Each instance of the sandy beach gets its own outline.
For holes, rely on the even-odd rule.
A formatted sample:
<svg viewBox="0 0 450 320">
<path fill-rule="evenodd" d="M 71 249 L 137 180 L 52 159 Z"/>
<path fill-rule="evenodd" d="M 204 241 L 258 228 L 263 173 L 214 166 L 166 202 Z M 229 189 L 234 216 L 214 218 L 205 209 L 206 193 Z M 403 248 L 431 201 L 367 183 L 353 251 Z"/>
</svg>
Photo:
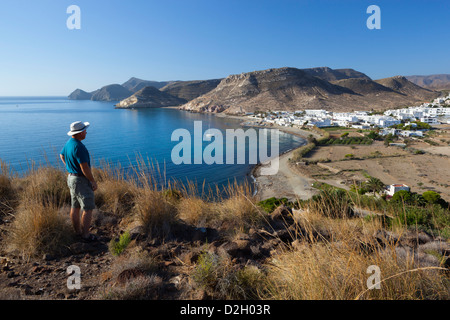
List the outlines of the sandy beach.
<svg viewBox="0 0 450 320">
<path fill-rule="evenodd" d="M 279 167 L 277 173 L 273 175 L 261 175 L 261 169 L 269 165 L 258 164 L 254 167 L 251 174 L 255 182 L 256 190 L 255 194 L 261 201 L 272 197 L 281 198 L 285 197 L 292 201 L 299 199 L 307 200 L 319 191 L 312 187 L 312 183 L 318 180 L 312 179 L 302 174 L 291 166 L 289 160 L 297 149 L 293 149 L 279 156 Z M 226 117 L 241 120 L 244 127 L 255 127 L 273 129 L 277 129 L 286 133 L 298 136 L 306 140 L 311 135 L 317 138 L 321 136 L 313 131 L 303 130 L 299 128 L 279 126 L 275 125 L 271 126 L 259 126 L 253 123 L 248 117 L 231 115 L 215 114 L 220 117 Z"/>
<path fill-rule="evenodd" d="M 256 195 L 262 200 L 263 200 L 273 197 L 280 198 L 285 197 L 292 201 L 299 199 L 304 200 L 309 199 L 318 191 L 311 186 L 314 180 L 307 177 L 299 175 L 297 172 L 294 172 L 289 163 L 289 159 L 294 151 L 293 149 L 279 157 L 279 167 L 278 172 L 274 175 L 261 175 L 261 169 L 265 165 L 260 165 L 256 166 L 252 173 L 254 177 L 257 190 Z"/>
</svg>

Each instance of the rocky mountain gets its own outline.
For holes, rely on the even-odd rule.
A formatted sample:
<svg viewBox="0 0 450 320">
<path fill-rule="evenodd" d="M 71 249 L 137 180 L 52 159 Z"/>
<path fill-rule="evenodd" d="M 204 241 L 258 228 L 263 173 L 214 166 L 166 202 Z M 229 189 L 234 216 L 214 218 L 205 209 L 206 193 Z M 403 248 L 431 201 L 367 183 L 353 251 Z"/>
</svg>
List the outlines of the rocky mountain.
<svg viewBox="0 0 450 320">
<path fill-rule="evenodd" d="M 356 78 L 352 78 L 348 79 L 344 79 L 335 81 L 331 81 L 331 83 L 349 89 L 351 93 L 360 95 L 375 94 L 385 93 L 390 92 L 390 93 L 395 91 L 390 88 L 386 87 L 374 81 L 368 79 Z"/>
<path fill-rule="evenodd" d="M 118 84 L 113 84 L 102 87 L 101 89 L 100 89 L 93 92 L 92 95 L 91 100 L 98 101 L 118 101 L 130 96 L 133 93 L 129 90 L 122 86 Z"/>
<path fill-rule="evenodd" d="M 187 81 L 176 81 L 168 84 L 161 88 L 161 91 L 166 92 L 170 94 L 179 98 L 184 99 L 188 101 L 192 100 L 202 95 L 207 93 L 217 87 L 222 79 L 213 79 L 209 80 Z"/>
<path fill-rule="evenodd" d="M 152 81 L 144 80 L 134 77 L 133 77 L 128 80 L 121 85 L 134 93 L 148 86 L 151 86 L 160 89 L 165 86 L 172 82 L 168 81 L 162 82 L 156 81 Z"/>
<path fill-rule="evenodd" d="M 176 106 L 182 104 L 180 109 L 202 112 L 218 112 L 235 113 L 252 112 L 256 110 L 293 110 L 318 108 L 339 111 L 362 110 L 379 110 L 427 102 L 439 96 L 438 92 L 423 87 L 410 81 L 423 82 L 425 86 L 445 87 L 446 76 L 450 79 L 450 75 L 436 75 L 426 79 L 418 78 L 423 76 L 395 77 L 373 80 L 363 73 L 352 69 L 334 69 L 324 67 L 301 69 L 285 67 L 231 75 L 224 79 L 219 79 L 188 81 L 149 81 L 133 77 L 121 85 L 117 84 L 106 86 L 91 93 L 78 89 L 70 94 L 69 99 L 87 99 L 103 101 L 121 101 L 117 106 L 122 108 L 135 107 Z"/>
<path fill-rule="evenodd" d="M 77 89 L 71 93 L 68 97 L 69 99 L 74 100 L 90 100 L 92 96 L 92 93 L 89 93 L 80 89 Z"/>
<path fill-rule="evenodd" d="M 327 68 L 319 68 L 303 70 L 294 68 L 279 68 L 232 75 L 222 80 L 215 89 L 181 106 L 180 109 L 202 112 L 223 112 L 232 114 L 250 112 L 257 110 L 276 110 L 323 109 L 337 111 L 366 110 L 382 110 L 398 106 L 411 105 L 419 102 L 428 101 L 438 96 L 438 92 L 417 88 L 415 93 L 410 92 L 414 85 L 402 79 L 393 80 L 381 79 L 381 83 L 371 80 L 358 72 L 347 72 L 347 75 L 339 71 L 340 75 Z M 350 75 L 356 75 L 360 78 L 347 78 L 339 80 L 327 81 L 321 78 L 336 78 Z M 319 74 L 319 77 L 312 74 Z"/>
<path fill-rule="evenodd" d="M 450 74 L 437 74 L 433 75 L 418 75 L 406 76 L 407 79 L 415 84 L 424 88 L 430 89 L 433 90 L 450 90 Z"/>
<path fill-rule="evenodd" d="M 323 80 L 328 81 L 335 81 L 344 79 L 355 78 L 362 79 L 371 80 L 371 78 L 361 72 L 357 71 L 353 69 L 332 69 L 328 67 L 318 67 L 314 68 L 301 69 L 304 71 L 313 76 L 319 77 Z"/>
<path fill-rule="evenodd" d="M 116 108 L 143 108 L 177 106 L 187 102 L 187 100 L 180 98 L 174 96 L 166 92 L 161 91 L 153 86 L 147 86 L 130 96 L 122 100 L 117 104 L 116 103 Z"/>
<path fill-rule="evenodd" d="M 67 98 L 74 100 L 85 100 L 108 101 L 115 101 L 124 99 L 130 96 L 140 90 L 148 86 L 151 86 L 159 89 L 173 82 L 171 81 L 160 82 L 158 81 L 152 81 L 144 80 L 132 77 L 121 85 L 119 84 L 114 84 L 106 86 L 92 92 L 87 92 L 80 89 L 77 89 L 70 94 Z"/>
<path fill-rule="evenodd" d="M 239 113 L 260 110 L 277 110 L 298 109 L 301 103 L 304 107 L 314 108 L 321 105 L 320 101 L 326 100 L 331 96 L 345 94 L 348 90 L 332 84 L 317 77 L 313 76 L 302 70 L 294 68 L 286 68 L 272 69 L 244 73 L 237 75 L 231 75 L 221 81 L 217 87 L 208 93 L 193 100 L 182 106 L 181 109 L 187 110 L 213 112 Z"/>
<path fill-rule="evenodd" d="M 404 76 L 396 76 L 392 77 L 376 80 L 376 82 L 382 85 L 395 91 L 406 95 L 410 97 L 414 97 L 418 99 L 428 100 L 434 95 L 434 91 L 427 89 L 417 85 L 410 81 Z"/>
</svg>

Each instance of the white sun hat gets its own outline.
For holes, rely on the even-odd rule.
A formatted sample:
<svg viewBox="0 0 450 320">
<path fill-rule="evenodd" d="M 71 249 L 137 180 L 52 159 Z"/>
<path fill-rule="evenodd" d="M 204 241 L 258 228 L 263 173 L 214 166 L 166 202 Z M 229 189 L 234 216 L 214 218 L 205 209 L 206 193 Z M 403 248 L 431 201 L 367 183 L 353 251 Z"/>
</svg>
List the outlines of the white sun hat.
<svg viewBox="0 0 450 320">
<path fill-rule="evenodd" d="M 82 132 L 90 126 L 90 124 L 91 123 L 87 122 L 75 121 L 77 122 L 73 122 L 70 126 L 70 130 L 67 134 L 70 136 L 72 136 Z"/>
</svg>

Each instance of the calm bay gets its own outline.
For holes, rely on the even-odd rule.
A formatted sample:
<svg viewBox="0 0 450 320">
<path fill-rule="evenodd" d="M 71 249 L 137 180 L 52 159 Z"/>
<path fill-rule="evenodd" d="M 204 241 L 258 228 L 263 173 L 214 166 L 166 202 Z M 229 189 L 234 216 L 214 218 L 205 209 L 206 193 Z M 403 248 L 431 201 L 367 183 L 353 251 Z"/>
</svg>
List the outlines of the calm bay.
<svg viewBox="0 0 450 320">
<path fill-rule="evenodd" d="M 0 126 L 2 130 L 0 137 L 0 159 L 9 165 L 10 169 L 19 174 L 25 174 L 32 164 L 56 166 L 62 168 L 59 159 L 59 151 L 68 139 L 69 124 L 75 121 L 86 121 L 91 123 L 87 137 L 83 142 L 89 150 L 94 166 L 100 167 L 106 162 L 115 167 L 119 166 L 126 171 L 135 167 L 139 158 L 143 159 L 161 171 L 167 179 L 173 179 L 184 182 L 188 180 L 201 184 L 222 186 L 235 179 L 239 182 L 250 179 L 249 174 L 254 164 L 247 163 L 241 164 L 173 164 L 171 157 L 172 150 L 180 141 L 171 141 L 172 133 L 177 129 L 186 129 L 194 136 L 194 121 L 202 121 L 203 132 L 209 128 L 219 129 L 225 138 L 225 130 L 241 128 L 239 120 L 207 114 L 193 113 L 170 108 L 129 109 L 114 109 L 115 102 L 104 102 L 85 100 L 70 100 L 65 97 L 0 97 Z M 306 140 L 294 135 L 280 133 L 279 148 L 281 153 L 304 144 Z M 212 142 L 203 142 L 202 149 Z M 249 147 L 247 142 L 244 150 L 248 154 Z"/>
</svg>

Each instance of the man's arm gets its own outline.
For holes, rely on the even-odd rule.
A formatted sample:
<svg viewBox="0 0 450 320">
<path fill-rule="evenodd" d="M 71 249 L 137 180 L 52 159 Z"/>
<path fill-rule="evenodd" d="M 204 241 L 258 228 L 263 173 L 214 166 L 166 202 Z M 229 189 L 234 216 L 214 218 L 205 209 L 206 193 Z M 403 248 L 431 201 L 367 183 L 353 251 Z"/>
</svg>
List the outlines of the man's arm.
<svg viewBox="0 0 450 320">
<path fill-rule="evenodd" d="M 97 190 L 97 184 L 92 174 L 91 168 L 89 166 L 87 162 L 80 164 L 81 169 L 85 177 L 91 182 L 93 190 Z"/>
<path fill-rule="evenodd" d="M 64 164 L 65 167 L 66 165 L 65 158 L 63 154 L 60 154 L 60 158 L 61 160 Z"/>
</svg>

